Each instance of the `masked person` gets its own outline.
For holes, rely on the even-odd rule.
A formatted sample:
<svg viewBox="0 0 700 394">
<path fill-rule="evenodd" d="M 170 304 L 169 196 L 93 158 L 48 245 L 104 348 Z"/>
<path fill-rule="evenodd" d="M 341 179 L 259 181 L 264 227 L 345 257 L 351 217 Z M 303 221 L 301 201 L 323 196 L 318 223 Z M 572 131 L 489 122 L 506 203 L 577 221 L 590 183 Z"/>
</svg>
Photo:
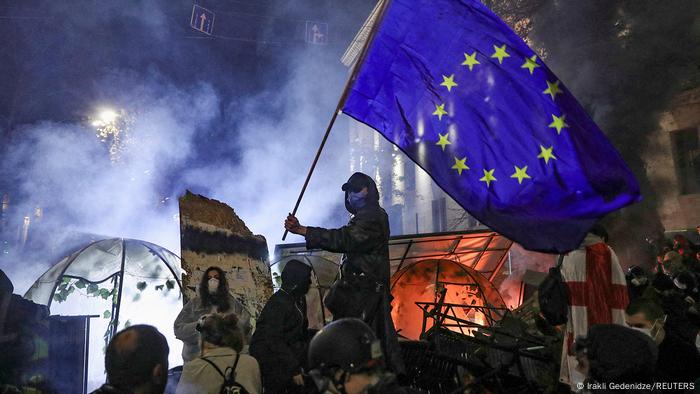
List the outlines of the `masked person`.
<svg viewBox="0 0 700 394">
<path fill-rule="evenodd" d="M 282 287 L 268 300 L 257 321 L 256 329 L 251 340 L 250 353 L 257 359 L 260 364 L 263 375 L 263 385 L 266 394 L 287 393 L 302 393 L 307 392 L 304 388 L 305 382 L 301 371 L 305 365 L 307 346 L 309 341 L 306 296 L 311 284 L 311 267 L 298 260 L 290 260 L 285 265 L 281 275 Z"/>
<path fill-rule="evenodd" d="M 409 394 L 417 391 L 400 387 L 394 375 L 385 371 L 381 347 L 372 329 L 359 319 L 351 318 L 344 318 L 330 323 L 315 335 L 309 346 L 309 365 L 311 369 L 310 373 L 319 392 L 323 394 Z"/>
<path fill-rule="evenodd" d="M 285 228 L 290 232 L 305 236 L 307 249 L 322 249 L 336 253 L 343 253 L 340 278 L 334 283 L 324 301 L 326 306 L 335 319 L 350 317 L 360 318 L 370 326 L 381 341 L 383 350 L 388 356 L 386 361 L 389 368 L 397 373 L 403 373 L 403 363 L 401 359 L 395 330 L 390 313 L 389 276 L 390 272 L 388 242 L 390 233 L 387 213 L 379 206 L 379 195 L 375 182 L 367 175 L 358 172 L 353 174 L 341 188 L 345 193 L 345 207 L 353 216 L 347 225 L 337 229 L 301 226 L 297 218 L 290 214 L 285 222 Z"/>
<path fill-rule="evenodd" d="M 227 280 L 222 269 L 218 267 L 209 267 L 204 273 L 198 287 L 198 296 L 187 302 L 183 309 L 177 317 L 174 323 L 175 336 L 184 343 L 182 352 L 183 362 L 186 363 L 200 356 L 201 351 L 199 334 L 196 329 L 197 323 L 202 316 L 213 313 L 234 314 L 238 317 L 238 324 L 244 336 L 244 344 L 248 342 L 251 330 L 250 314 L 246 311 L 243 305 L 230 294 Z"/>
<path fill-rule="evenodd" d="M 625 319 L 628 326 L 644 333 L 653 339 L 658 346 L 658 360 L 656 366 L 657 380 L 663 382 L 693 382 L 700 377 L 700 355 L 694 343 L 684 338 L 675 331 L 672 326 L 669 330 L 666 325 L 666 316 L 661 306 L 649 299 L 639 299 L 629 304 L 625 311 Z"/>
</svg>

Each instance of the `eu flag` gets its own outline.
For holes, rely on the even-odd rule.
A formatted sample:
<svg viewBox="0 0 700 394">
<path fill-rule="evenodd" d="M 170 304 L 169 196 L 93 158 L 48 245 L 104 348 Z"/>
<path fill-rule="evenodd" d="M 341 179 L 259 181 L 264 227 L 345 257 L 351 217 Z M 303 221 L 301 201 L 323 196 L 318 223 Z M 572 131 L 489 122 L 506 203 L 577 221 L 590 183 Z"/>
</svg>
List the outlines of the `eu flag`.
<svg viewBox="0 0 700 394">
<path fill-rule="evenodd" d="M 638 184 L 619 154 L 564 85 L 532 50 L 501 20 L 477 0 L 392 0 L 386 8 L 342 106 L 343 112 L 375 129 L 397 146 L 429 174 L 440 187 L 472 215 L 486 225 L 529 249 L 548 252 L 565 252 L 576 248 L 594 223 L 604 215 L 640 199 Z"/>
</svg>

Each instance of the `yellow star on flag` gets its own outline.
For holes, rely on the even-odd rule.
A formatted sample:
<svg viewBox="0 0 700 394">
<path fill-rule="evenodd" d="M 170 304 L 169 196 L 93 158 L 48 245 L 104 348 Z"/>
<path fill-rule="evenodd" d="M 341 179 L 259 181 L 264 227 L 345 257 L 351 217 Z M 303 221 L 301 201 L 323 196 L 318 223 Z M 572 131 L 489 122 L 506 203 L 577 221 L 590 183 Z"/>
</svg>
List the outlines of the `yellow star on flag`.
<svg viewBox="0 0 700 394">
<path fill-rule="evenodd" d="M 496 58 L 499 60 L 499 64 L 502 64 L 504 58 L 509 57 L 511 56 L 506 52 L 506 46 L 505 44 L 500 47 L 498 47 L 495 45 L 493 45 L 495 52 L 491 56 L 491 58 Z"/>
<path fill-rule="evenodd" d="M 431 114 L 436 115 L 437 115 L 440 121 L 443 115 L 447 115 L 448 114 L 445 110 L 444 108 L 445 104 L 444 103 L 440 105 L 435 104 L 436 108 L 436 110 Z"/>
<path fill-rule="evenodd" d="M 443 82 L 439 85 L 444 86 L 448 89 L 448 92 L 450 92 L 452 87 L 457 86 L 459 85 L 454 81 L 454 74 L 453 74 L 448 77 L 444 75 L 442 76 L 443 78 Z"/>
<path fill-rule="evenodd" d="M 522 184 L 523 179 L 531 179 L 531 177 L 527 174 L 527 170 L 528 166 L 524 166 L 523 168 L 520 168 L 514 165 L 515 169 L 515 173 L 510 176 L 512 178 L 517 178 L 520 185 L 521 184 Z"/>
<path fill-rule="evenodd" d="M 497 180 L 493 175 L 495 169 L 488 170 L 488 172 L 485 168 L 483 171 L 484 172 L 484 176 L 478 180 L 484 182 L 488 185 L 486 186 L 489 187 L 491 181 L 495 181 Z"/>
<path fill-rule="evenodd" d="M 545 148 L 544 146 L 540 145 L 541 153 L 536 157 L 544 159 L 546 164 L 548 164 L 549 159 L 558 159 L 553 155 L 552 150 L 553 152 L 553 146 L 548 147 L 550 148 Z"/>
<path fill-rule="evenodd" d="M 548 127 L 556 129 L 559 136 L 561 129 L 566 128 L 570 127 L 569 126 L 565 121 L 566 114 L 565 116 L 565 114 L 560 117 L 555 116 L 557 115 L 552 114 L 553 121 L 549 125 Z"/>
<path fill-rule="evenodd" d="M 462 159 L 457 159 L 456 157 L 454 158 L 455 162 L 455 164 L 450 168 L 457 170 L 460 176 L 463 170 L 467 170 L 471 169 L 465 164 L 467 158 L 463 157 Z"/>
<path fill-rule="evenodd" d="M 559 88 L 559 85 L 560 81 L 558 80 L 554 82 L 552 82 L 546 81 L 548 88 L 542 92 L 545 94 L 549 94 L 554 101 L 557 94 L 562 94 L 562 93 Z"/>
<path fill-rule="evenodd" d="M 525 63 L 520 67 L 523 68 L 527 68 L 532 76 L 533 73 L 535 68 L 539 67 L 541 66 L 537 63 L 537 59 L 536 55 L 533 55 L 533 56 L 529 58 L 525 58 Z"/>
<path fill-rule="evenodd" d="M 442 149 L 444 152 L 446 145 L 450 145 L 451 143 L 448 139 L 448 133 L 443 134 L 439 134 L 439 141 L 435 144 L 438 145 L 442 148 Z"/>
<path fill-rule="evenodd" d="M 474 65 L 479 64 L 481 63 L 476 59 L 476 51 L 474 51 L 471 55 L 464 53 L 465 58 L 464 62 L 461 63 L 461 65 L 466 66 L 468 66 L 470 71 L 472 71 Z"/>
</svg>

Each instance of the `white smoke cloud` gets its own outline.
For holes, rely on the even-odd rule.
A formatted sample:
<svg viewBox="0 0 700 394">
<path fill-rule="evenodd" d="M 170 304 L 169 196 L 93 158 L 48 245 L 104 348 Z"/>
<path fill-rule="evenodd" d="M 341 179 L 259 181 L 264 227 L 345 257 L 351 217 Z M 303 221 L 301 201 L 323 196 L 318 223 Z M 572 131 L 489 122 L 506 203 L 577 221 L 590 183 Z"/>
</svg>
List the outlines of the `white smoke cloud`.
<svg viewBox="0 0 700 394">
<path fill-rule="evenodd" d="M 241 152 L 240 161 L 225 163 L 211 163 L 185 172 L 184 183 L 196 189 L 203 188 L 209 190 L 209 196 L 231 205 L 252 231 L 266 236 L 270 250 L 281 241 L 284 219 L 293 208 L 333 110 L 340 95 L 343 74 L 328 75 L 328 62 L 338 59 L 320 59 L 315 62 L 304 59 L 294 65 L 294 70 L 288 82 L 277 91 L 264 93 L 235 108 L 229 107 L 228 111 L 239 111 L 241 123 L 228 140 Z M 341 120 L 332 131 L 312 178 L 297 215 L 303 224 L 328 224 L 332 209 L 342 202 L 343 194 L 339 187 L 349 175 L 346 122 Z M 319 86 L 318 75 L 324 74 L 329 87 Z M 287 242 L 300 242 L 301 238 L 291 235 Z M 269 117 L 268 111 L 278 111 Z"/>
<path fill-rule="evenodd" d="M 10 149 L 11 154 L 2 160 L 3 167 L 15 169 L 16 187 L 18 194 L 28 197 L 18 205 L 12 211 L 31 215 L 35 206 L 44 207 L 43 223 L 32 224 L 42 226 L 42 236 L 54 238 L 48 244 L 60 243 L 63 236 L 72 233 L 102 234 L 108 236 L 143 239 L 163 245 L 177 253 L 179 248 L 178 222 L 172 217 L 177 213 L 176 207 L 159 207 L 163 180 L 184 164 L 191 154 L 195 136 L 199 128 L 209 125 L 218 113 L 219 99 L 210 85 L 203 84 L 186 91 L 161 82 L 136 80 L 125 76 L 107 78 L 105 84 L 125 87 L 115 99 L 119 106 L 134 117 L 129 132 L 130 136 L 115 163 L 111 161 L 106 144 L 100 141 L 87 122 L 69 123 L 42 122 L 22 127 L 23 138 Z M 27 277 L 27 265 L 38 265 L 44 268 L 55 262 L 43 260 L 43 256 L 29 253 L 29 261 L 19 264 L 4 259 L 2 268 L 15 283 L 16 292 L 22 293 L 37 277 Z"/>
</svg>

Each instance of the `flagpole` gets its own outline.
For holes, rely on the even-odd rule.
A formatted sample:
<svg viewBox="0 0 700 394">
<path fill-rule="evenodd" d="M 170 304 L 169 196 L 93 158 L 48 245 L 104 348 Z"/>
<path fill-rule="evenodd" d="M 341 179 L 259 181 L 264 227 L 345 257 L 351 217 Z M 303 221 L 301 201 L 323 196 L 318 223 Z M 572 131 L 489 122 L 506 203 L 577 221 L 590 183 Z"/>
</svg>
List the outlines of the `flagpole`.
<svg viewBox="0 0 700 394">
<path fill-rule="evenodd" d="M 298 209 L 305 192 L 330 133 L 338 115 L 342 112 L 342 108 L 349 93 L 350 87 L 354 82 L 359 71 L 360 66 L 364 61 L 368 49 L 376 34 L 378 27 L 382 22 L 387 8 L 391 0 L 384 0 L 376 19 L 365 42 L 358 58 L 354 65 L 351 73 L 345 85 L 339 101 L 327 127 L 326 131 L 310 168 L 291 215 L 296 215 Z M 286 229 L 281 239 L 284 241 L 288 233 Z"/>
</svg>

